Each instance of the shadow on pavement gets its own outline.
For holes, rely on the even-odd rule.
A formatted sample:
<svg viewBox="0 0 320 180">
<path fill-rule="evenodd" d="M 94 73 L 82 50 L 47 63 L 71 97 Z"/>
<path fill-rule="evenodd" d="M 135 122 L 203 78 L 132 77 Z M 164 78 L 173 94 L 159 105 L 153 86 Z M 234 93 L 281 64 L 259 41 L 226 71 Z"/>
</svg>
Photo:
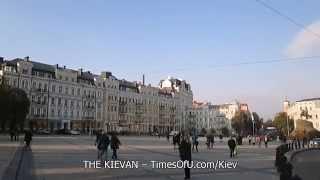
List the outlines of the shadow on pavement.
<svg viewBox="0 0 320 180">
<path fill-rule="evenodd" d="M 36 178 L 33 171 L 34 167 L 34 163 L 32 149 L 21 146 L 17 150 L 12 161 L 11 161 L 9 165 L 6 169 L 2 177 L 2 180 L 36 180 Z"/>
</svg>

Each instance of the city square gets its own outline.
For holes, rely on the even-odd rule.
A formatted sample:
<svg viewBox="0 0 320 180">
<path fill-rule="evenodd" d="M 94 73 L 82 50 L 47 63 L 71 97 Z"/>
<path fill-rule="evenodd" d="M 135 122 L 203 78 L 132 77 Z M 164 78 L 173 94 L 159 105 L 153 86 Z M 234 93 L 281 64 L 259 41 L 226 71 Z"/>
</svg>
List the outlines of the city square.
<svg viewBox="0 0 320 180">
<path fill-rule="evenodd" d="M 173 150 L 172 141 L 168 142 L 165 137 L 141 137 L 121 136 L 119 137 L 122 144 L 119 151 L 119 160 L 125 160 L 136 161 L 149 164 L 148 166 L 139 167 L 138 169 L 105 169 L 85 168 L 83 160 L 97 160 L 97 150 L 94 145 L 95 137 L 85 136 L 35 136 L 31 146 L 31 150 L 25 152 L 21 161 L 13 158 L 9 166 L 20 167 L 18 174 L 18 179 L 27 179 L 25 180 L 40 179 L 50 180 L 59 179 L 150 179 L 184 179 L 184 174 L 183 169 L 162 169 L 152 168 L 149 161 L 179 161 L 179 156 L 178 152 Z M 213 150 L 208 150 L 203 139 L 200 139 L 200 143 L 199 152 L 192 153 L 192 160 L 201 161 L 230 160 L 238 162 L 238 166 L 233 169 L 191 169 L 191 175 L 192 179 L 244 179 L 278 180 L 279 178 L 274 165 L 275 155 L 275 148 L 279 143 L 270 143 L 268 148 L 249 145 L 245 144 L 239 147 L 239 152 L 237 156 L 231 159 L 229 156 L 229 150 L 226 144 L 226 138 L 222 142 L 216 140 Z M 10 172 L 4 172 L 3 180 L 9 180 L 12 175 Z M 8 157 L 2 153 L 0 157 Z M 109 159 L 111 153 L 109 151 Z M 19 156 L 18 152 L 15 156 Z"/>
</svg>

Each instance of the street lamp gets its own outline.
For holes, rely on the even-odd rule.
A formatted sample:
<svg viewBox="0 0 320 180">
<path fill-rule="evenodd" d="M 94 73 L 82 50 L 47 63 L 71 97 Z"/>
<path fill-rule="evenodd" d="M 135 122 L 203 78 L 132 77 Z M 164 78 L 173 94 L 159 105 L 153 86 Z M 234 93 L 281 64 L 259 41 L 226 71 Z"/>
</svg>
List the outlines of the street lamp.
<svg viewBox="0 0 320 180">
<path fill-rule="evenodd" d="M 253 114 L 251 112 L 251 118 L 253 126 L 253 130 L 252 128 L 253 134 L 252 132 L 254 138 L 255 136 L 255 124 Z"/>
</svg>

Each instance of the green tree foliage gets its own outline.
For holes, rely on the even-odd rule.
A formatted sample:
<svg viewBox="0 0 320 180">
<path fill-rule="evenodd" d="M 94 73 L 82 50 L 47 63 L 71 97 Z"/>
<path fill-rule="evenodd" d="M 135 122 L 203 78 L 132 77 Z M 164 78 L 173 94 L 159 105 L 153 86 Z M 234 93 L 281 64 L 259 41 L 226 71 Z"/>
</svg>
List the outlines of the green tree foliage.
<svg viewBox="0 0 320 180">
<path fill-rule="evenodd" d="M 30 104 L 30 102 L 28 98 L 26 93 L 22 90 L 17 88 L 10 88 L 5 86 L 1 86 L 0 89 L 0 109 L 1 119 L 0 121 L 2 129 L 6 128 L 4 127 L 8 127 L 11 129 L 22 128 L 29 110 Z"/>
<path fill-rule="evenodd" d="M 232 127 L 236 132 L 238 134 L 243 136 L 251 133 L 252 131 L 252 121 L 250 115 L 247 113 L 242 111 L 238 111 L 232 119 Z"/>
<path fill-rule="evenodd" d="M 274 118 L 273 123 L 273 124 L 280 132 L 281 133 L 283 134 L 281 135 L 287 135 L 288 129 L 288 125 L 289 123 L 289 133 L 293 131 L 294 127 L 294 121 L 292 119 L 288 119 L 287 121 L 287 113 L 285 112 L 279 112 L 279 114 L 278 112 Z M 287 123 L 288 120 L 288 124 Z"/>
</svg>

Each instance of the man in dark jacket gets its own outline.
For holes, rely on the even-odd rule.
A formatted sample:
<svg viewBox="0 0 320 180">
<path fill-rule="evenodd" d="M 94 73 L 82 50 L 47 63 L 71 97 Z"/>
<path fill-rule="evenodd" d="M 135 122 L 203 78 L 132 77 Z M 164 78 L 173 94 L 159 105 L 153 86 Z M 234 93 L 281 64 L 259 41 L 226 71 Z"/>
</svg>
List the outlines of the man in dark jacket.
<svg viewBox="0 0 320 180">
<path fill-rule="evenodd" d="M 108 149 L 110 142 L 109 136 L 105 133 L 101 136 L 101 137 L 98 144 L 98 148 L 100 152 L 100 156 L 98 156 L 102 159 L 100 160 L 105 160 L 107 159 L 107 155 Z"/>
<path fill-rule="evenodd" d="M 230 156 L 231 158 L 235 156 L 234 155 L 236 145 L 236 141 L 231 137 L 228 141 L 228 145 L 230 150 Z"/>
<path fill-rule="evenodd" d="M 191 148 L 190 137 L 187 135 L 183 135 L 182 138 L 182 140 L 180 144 L 179 149 L 180 157 L 182 161 L 189 161 L 187 162 L 191 163 Z M 185 179 L 190 179 L 190 169 L 187 165 L 184 170 L 185 170 Z"/>
<path fill-rule="evenodd" d="M 117 149 L 119 149 L 119 147 L 121 144 L 120 140 L 118 138 L 114 132 L 111 137 L 111 148 L 113 151 L 112 159 L 115 160 L 117 159 Z"/>
<path fill-rule="evenodd" d="M 33 136 L 31 132 L 31 130 L 30 132 L 29 130 L 25 132 L 25 135 L 24 140 L 26 144 L 26 147 L 29 148 L 30 146 L 30 144 L 32 140 L 32 136 Z"/>
</svg>

